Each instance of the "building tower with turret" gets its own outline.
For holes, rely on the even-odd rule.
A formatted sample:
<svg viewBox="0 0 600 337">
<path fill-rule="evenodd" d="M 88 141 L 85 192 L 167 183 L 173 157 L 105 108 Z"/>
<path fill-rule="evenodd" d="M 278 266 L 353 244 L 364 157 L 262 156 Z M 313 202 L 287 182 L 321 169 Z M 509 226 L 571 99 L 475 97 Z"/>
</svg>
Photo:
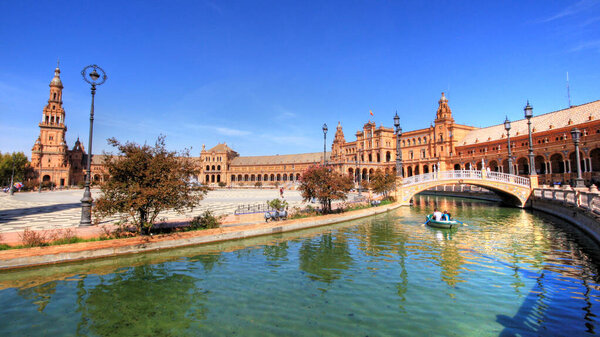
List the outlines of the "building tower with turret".
<svg viewBox="0 0 600 337">
<path fill-rule="evenodd" d="M 66 186 L 70 184 L 69 177 L 70 166 L 68 148 L 65 139 L 67 128 L 64 122 L 65 118 L 65 112 L 63 108 L 62 94 L 63 86 L 60 76 L 60 70 L 57 64 L 54 76 L 49 85 L 50 91 L 48 102 L 44 108 L 41 122 L 39 123 L 40 133 L 32 149 L 32 165 L 40 178 L 45 182 L 51 182 L 58 186 Z"/>
</svg>

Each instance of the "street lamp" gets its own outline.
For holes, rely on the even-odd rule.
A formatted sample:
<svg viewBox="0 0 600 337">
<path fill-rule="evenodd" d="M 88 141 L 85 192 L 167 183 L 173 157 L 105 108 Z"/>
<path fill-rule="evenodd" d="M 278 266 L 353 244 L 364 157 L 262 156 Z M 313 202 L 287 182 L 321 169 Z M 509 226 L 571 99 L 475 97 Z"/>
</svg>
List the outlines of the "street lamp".
<svg viewBox="0 0 600 337">
<path fill-rule="evenodd" d="M 326 136 L 328 129 L 326 124 L 323 124 L 322 131 L 323 129 L 324 139 L 324 152 L 323 150 L 324 155 L 323 159 L 324 165 L 327 164 L 326 155 Z"/>
<path fill-rule="evenodd" d="M 39 182 L 39 186 L 38 193 L 41 193 L 42 189 L 42 151 L 40 148 L 39 163 L 39 176 L 38 178 Z"/>
<path fill-rule="evenodd" d="M 527 120 L 529 137 L 529 147 L 528 151 L 529 163 L 530 168 L 529 171 L 529 175 L 536 175 L 534 156 L 533 150 L 533 146 L 531 126 L 531 119 L 533 115 L 532 108 L 530 105 L 528 100 L 527 99 L 527 104 L 525 108 L 524 109 L 524 115 Z"/>
<path fill-rule="evenodd" d="M 512 158 L 511 147 L 510 138 L 510 134 L 509 132 L 511 128 L 511 123 L 508 119 L 507 116 L 504 123 L 504 126 L 507 133 L 508 147 L 508 160 L 509 170 L 509 174 L 513 175 L 514 174 L 514 170 Z"/>
<path fill-rule="evenodd" d="M 578 128 L 573 128 L 571 131 L 572 138 L 575 146 L 576 159 L 577 163 L 576 168 L 577 166 L 577 177 L 575 180 L 574 188 L 585 188 L 585 184 L 583 179 L 581 175 L 580 154 L 579 153 L 579 144 L 580 140 L 581 132 Z"/>
<path fill-rule="evenodd" d="M 358 149 L 357 154 L 358 154 L 357 158 L 358 158 L 358 196 L 361 197 L 361 182 L 362 176 L 361 165 L 362 153 L 361 149 Z M 358 146 L 358 140 L 357 142 L 357 148 Z"/>
<path fill-rule="evenodd" d="M 402 156 L 401 149 L 400 140 L 402 133 L 402 127 L 401 129 L 400 124 L 399 120 L 400 120 L 396 110 L 396 113 L 394 117 L 394 121 L 395 131 L 397 139 L 396 148 L 396 176 L 402 176 Z"/>
<path fill-rule="evenodd" d="M 94 64 L 85 67 L 81 72 L 84 79 L 87 83 L 91 84 L 91 96 L 92 94 L 90 117 L 90 123 L 88 147 L 87 166 L 87 173 L 85 177 L 85 189 L 83 198 L 81 199 L 82 205 L 82 212 L 80 226 L 88 226 L 92 224 L 91 219 L 91 214 L 92 200 L 90 189 L 91 163 L 92 151 L 93 122 L 94 118 L 94 101 L 96 86 L 103 84 L 107 78 L 105 71 L 101 68 Z"/>
<path fill-rule="evenodd" d="M 12 157 L 12 170 L 10 186 L 10 194 L 11 196 L 14 195 L 14 179 L 15 161 L 15 156 L 13 152 Z"/>
</svg>

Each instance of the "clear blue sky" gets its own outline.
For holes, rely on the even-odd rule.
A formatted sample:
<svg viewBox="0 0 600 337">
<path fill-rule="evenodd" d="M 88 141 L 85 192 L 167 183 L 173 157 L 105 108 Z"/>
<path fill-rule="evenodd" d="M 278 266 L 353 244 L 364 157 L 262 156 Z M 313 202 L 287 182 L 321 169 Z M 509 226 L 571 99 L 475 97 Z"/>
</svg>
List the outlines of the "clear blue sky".
<svg viewBox="0 0 600 337">
<path fill-rule="evenodd" d="M 426 127 L 433 121 L 441 91 L 446 91 L 456 122 L 480 127 L 501 123 L 506 115 L 512 120 L 521 119 L 526 99 L 530 100 L 537 115 L 567 107 L 565 76 L 569 71 L 573 105 L 600 99 L 600 1 L 416 1 L 29 1 L 1 1 L 0 6 L 0 151 L 24 151 L 28 156 L 39 133 L 38 125 L 58 57 L 61 65 L 69 148 L 78 136 L 87 144 L 90 96 L 89 85 L 82 80 L 80 72 L 85 65 L 96 63 L 106 70 L 109 80 L 97 90 L 94 135 L 94 153 L 109 149 L 105 140 L 112 136 L 124 141 L 153 142 L 160 133 L 165 134 L 170 149 L 192 148 L 192 154 L 197 156 L 203 143 L 208 148 L 225 141 L 242 155 L 284 154 L 322 151 L 322 125 L 329 124 L 328 149 L 338 120 L 342 122 L 347 141 L 355 139 L 354 135 L 370 117 L 369 110 L 373 110 L 375 123 L 391 126 L 394 113 L 397 109 L 404 131 Z"/>
</svg>

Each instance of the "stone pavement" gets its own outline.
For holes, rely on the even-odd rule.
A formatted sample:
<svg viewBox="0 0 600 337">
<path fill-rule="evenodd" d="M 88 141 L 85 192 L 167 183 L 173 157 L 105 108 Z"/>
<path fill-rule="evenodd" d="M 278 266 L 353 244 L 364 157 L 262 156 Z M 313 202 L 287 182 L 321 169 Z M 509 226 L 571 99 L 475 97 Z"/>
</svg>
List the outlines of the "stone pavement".
<svg viewBox="0 0 600 337">
<path fill-rule="evenodd" d="M 0 233 L 19 232 L 27 228 L 34 230 L 47 230 L 78 227 L 81 215 L 81 205 L 80 200 L 83 195 L 83 190 L 68 190 L 37 193 L 38 192 L 25 192 L 15 193 L 12 197 L 7 193 L 0 193 Z M 275 189 L 220 189 L 209 192 L 199 206 L 190 211 L 183 214 L 179 214 L 170 210 L 158 215 L 160 220 L 170 221 L 180 219 L 188 219 L 200 214 L 206 210 L 210 210 L 217 215 L 224 215 L 233 214 L 239 205 L 264 203 L 268 200 L 279 198 L 279 191 Z M 291 207 L 297 206 L 304 207 L 307 203 L 303 203 L 299 191 L 285 190 L 284 196 Z M 104 224 L 112 223 L 116 218 L 104 220 Z M 93 198 L 99 194 L 99 190 L 92 190 Z"/>
</svg>

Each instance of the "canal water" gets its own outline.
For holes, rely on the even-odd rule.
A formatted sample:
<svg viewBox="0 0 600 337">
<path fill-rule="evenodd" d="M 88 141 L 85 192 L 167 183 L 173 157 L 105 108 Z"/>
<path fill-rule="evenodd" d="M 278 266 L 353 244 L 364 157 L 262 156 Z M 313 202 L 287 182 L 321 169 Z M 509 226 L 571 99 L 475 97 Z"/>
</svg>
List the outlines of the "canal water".
<svg viewBox="0 0 600 337">
<path fill-rule="evenodd" d="M 480 201 L 422 196 L 415 199 L 415 205 L 374 217 L 321 228 L 252 239 L 102 260 L 0 273 L 0 336 L 405 336 L 527 336 L 550 335 L 581 336 L 597 334 L 599 330 L 600 294 L 598 271 L 600 252 L 596 244 L 564 222 L 542 214 Z M 449 211 L 468 225 L 454 230 L 439 230 L 422 225 L 426 214 L 434 207 Z"/>
</svg>

